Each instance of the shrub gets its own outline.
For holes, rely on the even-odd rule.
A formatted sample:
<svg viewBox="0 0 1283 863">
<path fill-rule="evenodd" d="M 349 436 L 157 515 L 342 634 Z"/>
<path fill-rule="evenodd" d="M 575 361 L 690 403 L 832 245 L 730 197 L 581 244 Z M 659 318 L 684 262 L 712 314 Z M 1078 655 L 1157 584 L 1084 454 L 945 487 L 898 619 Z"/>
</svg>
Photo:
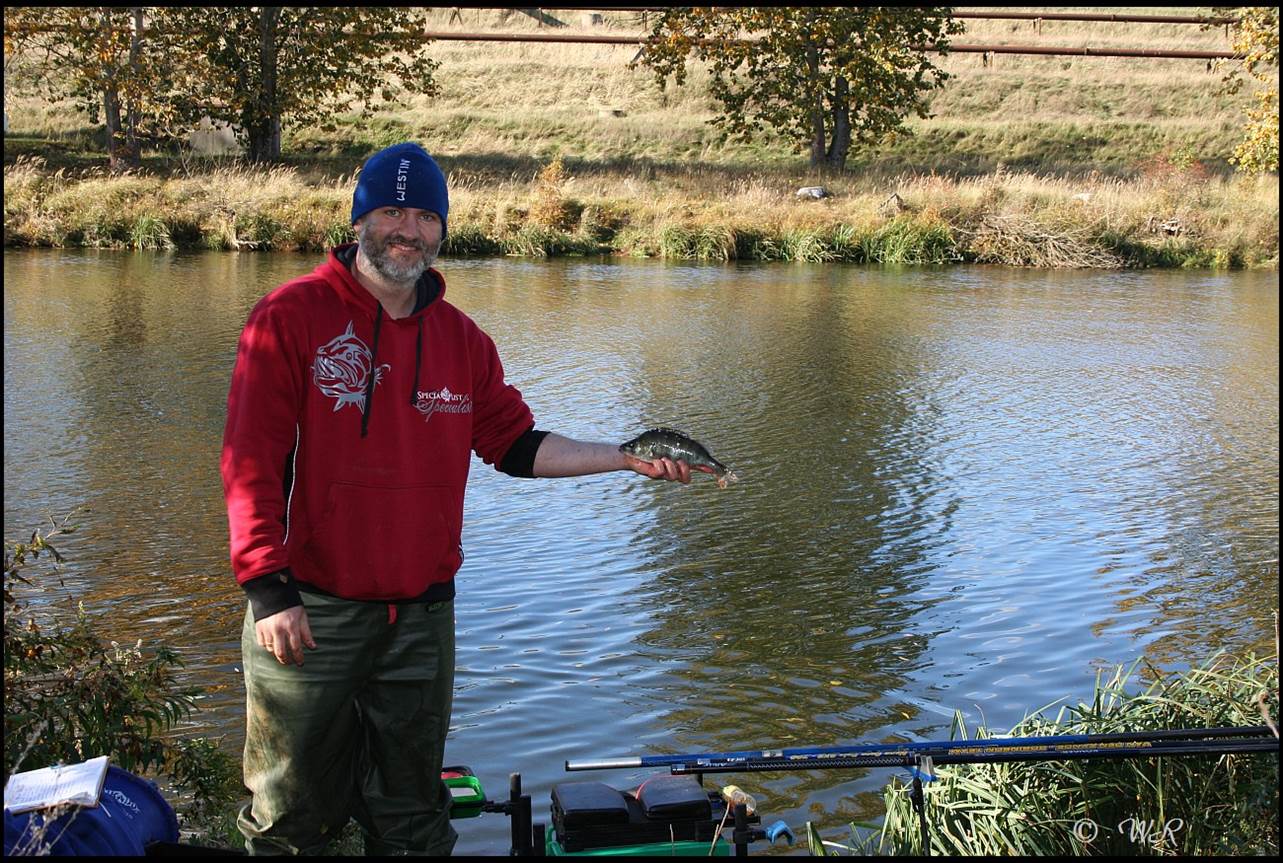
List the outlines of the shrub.
<svg viewBox="0 0 1283 863">
<path fill-rule="evenodd" d="M 570 179 L 565 169 L 560 155 L 541 170 L 538 176 L 529 213 L 530 222 L 537 227 L 558 231 L 569 231 L 575 227 L 582 207 L 566 199 L 564 193 L 564 187 Z"/>
<path fill-rule="evenodd" d="M 597 242 L 601 243 L 609 241 L 628 220 L 610 207 L 599 204 L 590 204 L 585 206 L 580 214 L 578 230 L 580 234 Z"/>
<path fill-rule="evenodd" d="M 38 623 L 22 593 L 36 587 L 27 568 L 43 554 L 52 561 L 55 573 L 63 558 L 50 540 L 74 531 L 65 520 L 46 533 L 34 532 L 28 542 L 6 543 L 4 585 L 5 774 L 105 755 L 123 770 L 165 778 L 191 801 L 178 811 L 189 825 L 205 826 L 220 815 L 240 791 L 239 772 L 233 759 L 208 740 L 173 739 L 169 734 L 178 722 L 192 713 L 198 691 L 178 685 L 175 674 L 182 664 L 176 652 L 163 645 L 145 654 L 140 641 L 129 647 L 105 640 L 79 603 L 66 624 Z"/>
<path fill-rule="evenodd" d="M 462 220 L 451 224 L 442 247 L 442 254 L 454 257 L 473 255 L 484 255 L 501 253 L 503 249 L 502 244 L 491 237 L 480 223 Z"/>
</svg>

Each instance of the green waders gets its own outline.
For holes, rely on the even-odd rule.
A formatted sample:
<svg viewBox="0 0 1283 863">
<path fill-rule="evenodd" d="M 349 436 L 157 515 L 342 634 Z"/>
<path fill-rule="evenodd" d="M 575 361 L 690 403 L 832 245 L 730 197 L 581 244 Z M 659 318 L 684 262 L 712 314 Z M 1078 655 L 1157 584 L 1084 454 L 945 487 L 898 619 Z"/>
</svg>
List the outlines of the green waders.
<svg viewBox="0 0 1283 863">
<path fill-rule="evenodd" d="M 304 650 L 304 665 L 282 664 L 256 643 L 253 616 L 247 611 L 241 642 L 247 703 L 244 781 L 254 797 L 237 818 L 249 854 L 316 854 L 355 817 L 364 829 L 366 854 L 448 856 L 457 837 L 449 822 L 450 794 L 439 777 L 451 711 L 455 655 L 453 602 L 389 605 L 350 601 L 309 592 L 302 595 L 317 650 Z"/>
</svg>

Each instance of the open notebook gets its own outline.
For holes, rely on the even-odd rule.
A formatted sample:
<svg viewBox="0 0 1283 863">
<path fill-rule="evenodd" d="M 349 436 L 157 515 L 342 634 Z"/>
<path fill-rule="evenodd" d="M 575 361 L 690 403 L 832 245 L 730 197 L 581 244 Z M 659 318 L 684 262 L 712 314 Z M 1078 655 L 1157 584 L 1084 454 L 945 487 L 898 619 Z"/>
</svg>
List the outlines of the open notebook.
<svg viewBox="0 0 1283 863">
<path fill-rule="evenodd" d="M 108 756 L 101 756 L 79 764 L 61 765 L 13 774 L 4 787 L 4 808 L 14 814 L 69 803 L 85 806 L 96 806 L 102 791 L 108 767 Z"/>
</svg>

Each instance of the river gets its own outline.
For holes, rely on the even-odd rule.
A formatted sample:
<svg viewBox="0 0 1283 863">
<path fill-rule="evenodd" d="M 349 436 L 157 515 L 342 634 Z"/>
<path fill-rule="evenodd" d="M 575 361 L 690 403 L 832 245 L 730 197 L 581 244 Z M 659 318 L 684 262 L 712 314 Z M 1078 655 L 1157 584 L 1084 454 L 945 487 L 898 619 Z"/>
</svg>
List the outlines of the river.
<svg viewBox="0 0 1283 863">
<path fill-rule="evenodd" d="M 565 775 L 562 762 L 603 757 L 947 737 L 953 711 L 1003 729 L 1056 698 L 1087 699 L 1098 670 L 1144 657 L 1180 669 L 1219 650 L 1273 649 L 1271 611 L 1278 607 L 1279 498 L 1278 279 L 1277 272 L 1030 271 L 977 267 L 881 269 L 840 265 L 679 265 L 649 260 L 444 260 L 448 297 L 495 337 L 509 377 L 533 407 L 539 426 L 581 439 L 621 441 L 655 424 L 687 429 L 741 478 L 724 491 L 703 474 L 687 487 L 621 474 L 562 480 L 513 480 L 474 460 L 465 513 L 466 561 L 458 577 L 458 683 L 446 761 L 470 764 L 496 798 L 518 770 L 543 821 L 552 783 L 588 779 L 635 785 L 648 771 Z M 267 290 L 315 265 L 316 255 L 13 250 L 4 253 L 5 539 L 13 540 L 79 506 L 78 531 L 63 544 L 68 588 L 117 640 L 173 645 L 206 695 L 191 726 L 238 752 L 244 728 L 238 635 L 245 602 L 230 573 L 218 461 L 235 340 L 251 307 Z M 812 772 L 738 777 L 767 813 L 798 828 L 809 818 L 830 832 L 852 818 L 876 816 L 888 770 L 849 774 Z M 459 853 L 505 853 L 507 819 L 493 815 L 459 823 Z"/>
</svg>

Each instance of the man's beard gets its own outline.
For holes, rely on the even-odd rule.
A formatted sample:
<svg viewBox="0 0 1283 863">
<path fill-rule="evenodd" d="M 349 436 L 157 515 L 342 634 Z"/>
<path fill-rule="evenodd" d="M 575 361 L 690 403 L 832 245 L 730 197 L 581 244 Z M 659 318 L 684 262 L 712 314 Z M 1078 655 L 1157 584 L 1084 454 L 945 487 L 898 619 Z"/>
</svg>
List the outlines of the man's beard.
<svg viewBox="0 0 1283 863">
<path fill-rule="evenodd" d="M 359 230 L 359 251 L 377 272 L 384 278 L 391 282 L 404 285 L 415 284 L 425 271 L 435 262 L 440 250 L 440 242 L 432 249 L 421 241 L 393 234 L 387 236 L 380 240 L 372 235 L 371 225 L 364 225 Z M 423 254 L 417 261 L 401 264 L 394 260 L 388 252 L 388 246 L 393 240 L 414 247 Z"/>
</svg>

